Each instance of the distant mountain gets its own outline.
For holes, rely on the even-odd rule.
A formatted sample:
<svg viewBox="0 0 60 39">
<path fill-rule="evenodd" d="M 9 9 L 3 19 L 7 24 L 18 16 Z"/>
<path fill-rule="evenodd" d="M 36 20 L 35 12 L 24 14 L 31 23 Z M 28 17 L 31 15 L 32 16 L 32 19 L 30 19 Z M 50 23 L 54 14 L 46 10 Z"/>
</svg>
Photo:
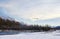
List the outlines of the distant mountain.
<svg viewBox="0 0 60 39">
<path fill-rule="evenodd" d="M 55 26 L 57 27 L 53 27 L 56 29 L 60 29 L 60 26 Z"/>
</svg>

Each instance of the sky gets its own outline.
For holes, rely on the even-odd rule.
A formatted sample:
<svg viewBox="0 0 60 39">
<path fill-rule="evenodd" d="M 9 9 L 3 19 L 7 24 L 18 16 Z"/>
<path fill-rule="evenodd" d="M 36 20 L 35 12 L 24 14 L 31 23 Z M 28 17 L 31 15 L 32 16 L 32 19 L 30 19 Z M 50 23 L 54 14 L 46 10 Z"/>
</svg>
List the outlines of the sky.
<svg viewBox="0 0 60 39">
<path fill-rule="evenodd" d="M 17 20 L 21 20 L 23 19 L 24 20 L 22 21 L 27 20 L 31 23 L 34 23 L 29 20 L 35 21 L 38 20 L 42 20 L 51 19 L 55 18 L 60 17 L 60 0 L 0 0 L 0 7 L 3 7 L 5 10 L 7 15 L 9 15 Z M 26 22 L 27 22 L 28 21 L 26 21 Z M 21 18 L 21 19 L 20 19 L 20 18 Z"/>
</svg>

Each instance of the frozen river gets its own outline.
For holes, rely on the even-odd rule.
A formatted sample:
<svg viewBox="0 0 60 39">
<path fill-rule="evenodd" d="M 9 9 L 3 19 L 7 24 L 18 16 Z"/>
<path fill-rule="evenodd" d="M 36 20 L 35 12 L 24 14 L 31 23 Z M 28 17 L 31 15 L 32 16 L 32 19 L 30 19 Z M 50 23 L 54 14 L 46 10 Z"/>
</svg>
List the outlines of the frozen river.
<svg viewBox="0 0 60 39">
<path fill-rule="evenodd" d="M 55 31 L 53 32 L 37 32 L 31 33 L 25 32 L 27 33 L 21 33 L 13 35 L 0 35 L 0 39 L 60 39 L 60 31 Z"/>
</svg>

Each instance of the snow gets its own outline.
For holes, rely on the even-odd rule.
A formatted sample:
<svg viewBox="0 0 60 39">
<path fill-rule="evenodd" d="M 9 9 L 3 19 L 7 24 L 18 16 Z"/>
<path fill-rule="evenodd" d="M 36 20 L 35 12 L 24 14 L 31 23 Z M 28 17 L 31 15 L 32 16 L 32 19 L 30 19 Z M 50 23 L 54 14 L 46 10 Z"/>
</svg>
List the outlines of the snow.
<svg viewBox="0 0 60 39">
<path fill-rule="evenodd" d="M 60 39 L 60 33 L 57 31 L 53 31 L 55 32 L 40 32 L 28 33 L 23 33 L 12 35 L 0 35 L 0 39 Z"/>
</svg>

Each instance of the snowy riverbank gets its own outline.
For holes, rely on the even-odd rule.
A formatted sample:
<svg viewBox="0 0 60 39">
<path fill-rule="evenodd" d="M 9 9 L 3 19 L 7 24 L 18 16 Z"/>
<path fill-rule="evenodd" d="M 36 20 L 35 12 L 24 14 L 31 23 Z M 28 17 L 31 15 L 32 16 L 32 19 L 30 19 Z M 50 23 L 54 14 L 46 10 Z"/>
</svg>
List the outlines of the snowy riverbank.
<svg viewBox="0 0 60 39">
<path fill-rule="evenodd" d="M 60 39 L 60 32 L 59 31 L 56 31 L 52 32 L 41 32 L 29 33 L 21 33 L 13 35 L 0 35 L 0 39 Z"/>
</svg>

